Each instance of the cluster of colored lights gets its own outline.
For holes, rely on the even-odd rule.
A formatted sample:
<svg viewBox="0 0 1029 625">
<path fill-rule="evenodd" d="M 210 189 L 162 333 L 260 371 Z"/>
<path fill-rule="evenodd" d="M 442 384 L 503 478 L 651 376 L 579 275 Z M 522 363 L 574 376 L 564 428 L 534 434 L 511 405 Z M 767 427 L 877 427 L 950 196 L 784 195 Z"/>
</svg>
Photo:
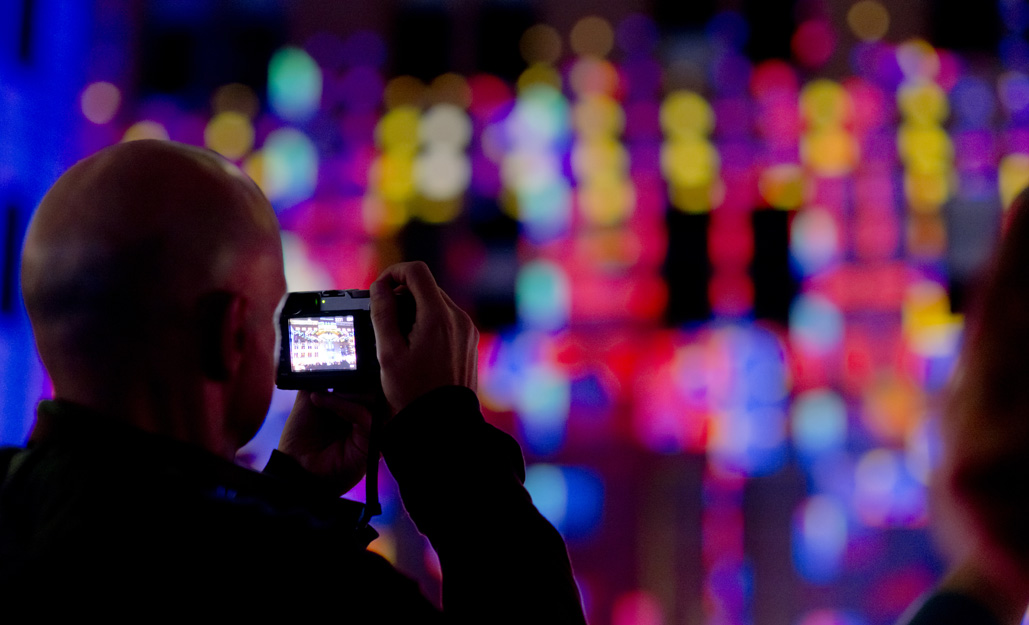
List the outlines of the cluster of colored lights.
<svg viewBox="0 0 1029 625">
<path fill-rule="evenodd" d="M 537 25 L 527 31 L 520 46 L 528 67 L 512 85 L 490 75 L 445 74 L 430 82 L 383 75 L 384 42 L 362 32 L 344 41 L 324 37 L 276 52 L 269 67 L 267 111 L 249 87 L 228 84 L 213 95 L 210 119 L 197 125 L 195 116 L 159 104 L 141 106 L 131 124 L 119 87 L 100 81 L 82 92 L 81 112 L 91 124 L 118 129 L 123 140 L 151 137 L 199 142 L 245 167 L 281 213 L 291 288 L 350 287 L 325 283 L 369 274 L 342 267 L 357 257 L 364 268 L 387 260 L 390 241 L 411 222 L 458 225 L 475 199 L 488 198 L 519 224 L 515 328 L 484 335 L 480 349 L 481 399 L 491 418 L 509 415 L 532 460 L 525 482 L 540 509 L 570 540 L 587 541 L 603 526 L 604 466 L 560 464 L 564 453 L 625 435 L 648 452 L 704 454 L 702 530 L 703 606 L 708 622 L 748 623 L 753 595 L 751 565 L 744 547 L 743 491 L 748 478 L 774 474 L 794 459 L 811 487 L 794 511 L 790 550 L 797 573 L 812 585 L 827 585 L 847 576 L 847 558 L 854 545 L 885 528 L 922 528 L 927 522 L 926 486 L 935 451 L 929 398 L 943 385 L 957 351 L 962 320 L 953 314 L 945 280 L 949 242 L 944 210 L 952 201 L 1006 205 L 1029 179 L 1029 78 L 1013 60 L 1029 55 L 1012 35 L 1002 45 L 1007 70 L 993 83 L 961 72 L 960 58 L 920 40 L 884 44 L 891 16 L 876 0 L 861 0 L 850 7 L 845 22 L 859 42 L 850 54 L 854 74 L 841 80 L 803 78 L 838 53 L 839 34 L 825 17 L 802 18 L 791 42 L 797 65 L 775 60 L 752 65 L 742 53 L 741 18 L 720 14 L 708 27 L 704 85 L 675 85 L 671 67 L 694 58 L 658 58 L 656 26 L 638 15 L 615 26 L 598 17 L 583 18 L 569 33 L 570 56 L 553 26 Z M 671 287 L 660 275 L 668 241 L 664 220 L 667 211 L 707 217 L 712 322 L 690 329 L 660 327 Z M 784 328 L 755 322 L 754 208 L 788 215 L 790 264 L 799 288 Z M 663 623 L 669 608 L 647 590 L 634 589 L 613 600 L 611 623 Z M 799 620 L 804 625 L 865 622 L 849 613 L 814 609 Z M 1007 29 L 1021 38 L 1027 24 L 1013 2 L 1000 1 Z M 388 530 L 377 548 L 396 558 Z M 1006 124 L 1002 138 L 994 136 L 999 116 Z"/>
</svg>

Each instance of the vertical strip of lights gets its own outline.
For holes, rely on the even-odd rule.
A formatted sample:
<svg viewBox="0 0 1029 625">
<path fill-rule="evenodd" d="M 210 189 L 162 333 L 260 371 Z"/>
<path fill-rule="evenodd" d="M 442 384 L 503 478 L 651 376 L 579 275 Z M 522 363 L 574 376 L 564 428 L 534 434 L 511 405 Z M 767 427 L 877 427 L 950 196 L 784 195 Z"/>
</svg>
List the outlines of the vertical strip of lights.
<svg viewBox="0 0 1029 625">
<path fill-rule="evenodd" d="M 998 184 L 1002 208 L 1006 211 L 1017 194 L 1029 184 L 1029 110 L 1029 77 L 1025 69 L 1029 63 L 1029 12 L 1022 0 L 998 0 L 1001 19 L 1005 32 L 1000 44 L 1000 55 L 1005 71 L 998 77 L 997 91 L 1002 109 L 1005 115 L 1006 129 L 1000 141 L 1002 155 L 998 169 Z"/>
<path fill-rule="evenodd" d="M 386 110 L 375 126 L 376 154 L 369 169 L 367 190 L 362 205 L 362 215 L 365 228 L 370 235 L 381 238 L 386 238 L 396 233 L 410 218 L 411 204 L 415 197 L 415 162 L 419 143 L 420 105 L 425 86 L 414 77 L 402 76 L 390 81 L 386 86 L 385 95 Z"/>
<path fill-rule="evenodd" d="M 521 224 L 524 244 L 520 246 L 527 259 L 519 268 L 515 286 L 515 301 L 521 333 L 517 340 L 526 355 L 524 369 L 514 392 L 514 404 L 525 443 L 534 455 L 548 455 L 557 452 L 564 445 L 570 405 L 570 384 L 567 373 L 548 357 L 551 335 L 568 326 L 571 312 L 570 281 L 561 265 L 547 257 L 542 250 L 568 238 L 572 224 L 572 189 L 563 173 L 570 128 L 569 104 L 561 90 L 561 76 L 541 59 L 526 70 L 518 81 L 518 95 L 513 108 L 503 123 L 503 143 L 507 149 L 501 160 L 504 209 L 516 216 Z"/>
<path fill-rule="evenodd" d="M 928 269 L 938 270 L 944 255 L 947 242 L 942 207 L 952 195 L 955 178 L 953 163 L 954 156 L 952 142 L 942 125 L 950 114 L 946 93 L 936 81 L 941 69 L 939 53 L 929 44 L 921 40 L 911 40 L 897 47 L 897 59 L 905 79 L 898 88 L 897 99 L 902 118 L 897 137 L 898 152 L 904 168 L 904 189 L 908 210 L 906 243 L 909 260 Z"/>
<path fill-rule="evenodd" d="M 708 291 L 712 312 L 716 319 L 737 320 L 751 312 L 753 304 L 753 286 L 747 271 L 754 249 L 750 221 L 754 193 L 753 163 L 750 155 L 754 142 L 749 132 L 751 121 L 746 89 L 751 72 L 750 64 L 737 47 L 742 41 L 725 41 L 719 53 L 712 82 L 717 97 L 739 115 L 734 118 L 718 121 L 718 136 L 725 141 L 722 155 L 713 150 L 706 135 L 716 128 L 714 113 L 704 100 L 695 95 L 680 94 L 680 105 L 693 109 L 696 120 L 677 134 L 682 140 L 671 143 L 681 151 L 677 155 L 667 143 L 661 159 L 671 183 L 675 182 L 670 202 L 680 210 L 711 211 L 708 233 L 708 242 L 712 273 Z M 703 600 L 707 623 L 749 623 L 752 592 L 744 545 L 743 491 L 745 476 L 740 467 L 725 467 L 720 461 L 720 445 L 730 439 L 736 416 L 734 407 L 712 398 L 709 404 L 709 435 L 706 466 L 702 482 L 702 556 L 704 572 Z M 691 167 L 681 159 L 689 159 L 695 163 L 692 175 L 670 177 L 668 166 Z M 735 371 L 723 371 L 722 384 L 731 384 Z M 674 110 L 667 99 L 663 110 Z"/>
</svg>

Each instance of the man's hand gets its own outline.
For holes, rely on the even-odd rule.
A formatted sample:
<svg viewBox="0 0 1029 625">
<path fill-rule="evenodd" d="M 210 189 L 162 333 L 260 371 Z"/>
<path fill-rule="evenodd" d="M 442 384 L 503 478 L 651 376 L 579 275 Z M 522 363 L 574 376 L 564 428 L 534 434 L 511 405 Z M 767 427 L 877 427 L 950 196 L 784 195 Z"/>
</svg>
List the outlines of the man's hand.
<svg viewBox="0 0 1029 625">
<path fill-rule="evenodd" d="M 298 461 L 304 469 L 322 478 L 341 495 L 355 486 L 365 474 L 369 447 L 369 434 L 373 417 L 370 398 L 322 392 L 298 391 L 294 405 L 281 435 L 278 448 Z"/>
<path fill-rule="evenodd" d="M 437 285 L 427 266 L 421 262 L 397 264 L 387 268 L 371 286 L 371 316 L 376 336 L 377 354 L 381 370 L 382 389 L 394 415 L 420 396 L 437 388 L 456 385 L 477 390 L 477 354 L 478 332 L 468 315 L 455 304 Z M 414 320 L 409 333 L 405 335 L 400 328 L 397 294 L 414 297 Z"/>
</svg>

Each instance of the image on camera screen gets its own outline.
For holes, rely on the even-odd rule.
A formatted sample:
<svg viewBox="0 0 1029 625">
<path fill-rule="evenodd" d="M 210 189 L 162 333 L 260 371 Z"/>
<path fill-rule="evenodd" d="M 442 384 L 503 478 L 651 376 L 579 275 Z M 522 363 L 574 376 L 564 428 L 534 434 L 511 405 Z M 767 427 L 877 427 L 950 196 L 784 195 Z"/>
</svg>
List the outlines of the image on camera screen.
<svg viewBox="0 0 1029 625">
<path fill-rule="evenodd" d="M 318 371 L 351 371 L 357 369 L 356 341 L 354 331 L 354 317 L 350 315 L 329 317 L 306 317 L 292 318 L 288 320 L 291 369 L 294 373 Z"/>
</svg>

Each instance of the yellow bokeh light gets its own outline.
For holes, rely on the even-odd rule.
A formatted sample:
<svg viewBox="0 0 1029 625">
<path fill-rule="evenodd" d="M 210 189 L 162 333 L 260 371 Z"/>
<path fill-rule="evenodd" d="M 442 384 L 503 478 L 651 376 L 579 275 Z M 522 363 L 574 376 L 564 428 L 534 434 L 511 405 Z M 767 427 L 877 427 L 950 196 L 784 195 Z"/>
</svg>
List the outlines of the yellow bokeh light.
<svg viewBox="0 0 1029 625">
<path fill-rule="evenodd" d="M 1001 159 L 998 170 L 998 181 L 1001 200 L 1004 210 L 1008 210 L 1017 195 L 1029 185 L 1029 154 L 1019 153 L 1014 153 L 1005 156 Z"/>
<path fill-rule="evenodd" d="M 945 131 L 940 126 L 922 126 L 907 124 L 903 124 L 898 133 L 898 152 L 907 169 L 915 173 L 939 173 L 950 169 L 953 158 L 953 148 L 951 140 Z"/>
<path fill-rule="evenodd" d="M 705 99 L 692 91 L 680 90 L 669 94 L 662 103 L 660 111 L 660 123 L 666 134 L 672 137 L 699 137 L 709 135 L 713 128 L 715 119 L 713 110 Z"/>
<path fill-rule="evenodd" d="M 385 150 L 404 150 L 412 153 L 416 151 L 418 146 L 421 110 L 413 106 L 404 105 L 396 107 L 386 113 L 380 120 L 376 129 L 376 137 L 378 145 Z"/>
<path fill-rule="evenodd" d="M 628 156 L 622 144 L 614 138 L 597 138 L 580 142 L 572 150 L 572 168 L 577 179 L 584 180 L 603 175 L 609 175 L 613 173 L 622 174 L 628 170 Z"/>
<path fill-rule="evenodd" d="M 614 41 L 614 32 L 609 22 L 598 16 L 588 16 L 579 20 L 573 27 L 570 34 L 570 46 L 575 53 L 581 56 L 592 56 L 603 58 L 611 51 Z"/>
<path fill-rule="evenodd" d="M 128 128 L 122 138 L 122 142 L 147 139 L 169 140 L 169 135 L 165 127 L 156 121 L 144 120 L 136 123 Z"/>
<path fill-rule="evenodd" d="M 389 81 L 384 90 L 384 102 L 387 108 L 395 108 L 403 106 L 412 106 L 419 107 L 426 90 L 426 87 L 423 82 L 411 76 L 399 76 Z"/>
<path fill-rule="evenodd" d="M 624 222 L 632 213 L 635 201 L 635 194 L 631 185 L 622 177 L 610 175 L 597 177 L 585 185 L 579 187 L 578 194 L 580 210 L 585 220 L 592 225 L 603 226 L 612 226 Z"/>
<path fill-rule="evenodd" d="M 803 204 L 805 192 L 804 172 L 800 166 L 795 164 L 780 164 L 765 169 L 760 175 L 758 187 L 761 195 L 769 205 L 777 208 L 790 209 L 797 209 Z"/>
<path fill-rule="evenodd" d="M 122 99 L 120 89 L 111 83 L 102 81 L 90 84 L 83 91 L 80 98 L 80 102 L 82 113 L 90 122 L 100 125 L 110 122 L 118 112 Z"/>
<path fill-rule="evenodd" d="M 238 83 L 231 83 L 218 88 L 211 99 L 212 109 L 215 114 L 226 112 L 236 112 L 251 120 L 256 117 L 260 109 L 259 98 L 249 86 Z"/>
<path fill-rule="evenodd" d="M 905 337 L 916 353 L 926 356 L 944 356 L 953 353 L 961 318 L 951 312 L 949 298 L 945 288 L 935 281 L 923 280 L 910 286 L 905 293 L 902 309 L 902 325 Z"/>
<path fill-rule="evenodd" d="M 720 160 L 717 152 L 710 142 L 700 139 L 690 139 L 684 138 L 665 143 L 662 147 L 661 154 L 661 165 L 666 178 L 673 185 L 683 187 L 698 187 L 711 184 L 719 171 Z"/>
<path fill-rule="evenodd" d="M 572 122 L 578 134 L 584 137 L 613 136 L 619 136 L 624 128 L 625 116 L 621 106 L 615 99 L 605 94 L 587 94 L 576 104 L 572 112 Z"/>
<path fill-rule="evenodd" d="M 415 162 L 413 155 L 400 151 L 382 153 L 373 166 L 372 173 L 376 186 L 384 200 L 388 202 L 401 202 L 409 200 L 415 196 Z"/>
<path fill-rule="evenodd" d="M 538 85 L 545 85 L 558 90 L 562 90 L 562 79 L 560 73 L 553 67 L 549 65 L 541 63 L 537 63 L 526 69 L 519 77 L 517 83 L 517 90 L 521 92 Z"/>
<path fill-rule="evenodd" d="M 802 115 L 810 128 L 823 128 L 842 125 L 848 121 L 852 112 L 852 102 L 849 94 L 843 86 L 831 80 L 822 79 L 809 82 L 803 89 L 800 95 L 800 108 Z"/>
<path fill-rule="evenodd" d="M 868 42 L 877 41 L 885 37 L 889 29 L 890 17 L 886 8 L 879 2 L 875 0 L 861 0 L 850 7 L 847 16 L 847 21 L 851 30 L 857 38 Z"/>
<path fill-rule="evenodd" d="M 423 197 L 417 197 L 411 205 L 411 216 L 427 223 L 434 224 L 440 224 L 452 221 L 459 215 L 462 205 L 461 199 L 457 198 L 442 200 L 434 200 Z"/>
<path fill-rule="evenodd" d="M 920 83 L 903 85 L 898 92 L 897 99 L 899 108 L 906 121 L 926 125 L 942 123 L 949 116 L 949 106 L 946 94 L 938 85 L 930 82 L 918 82 Z"/>
<path fill-rule="evenodd" d="M 523 58 L 529 65 L 540 63 L 550 65 L 554 64 L 560 59 L 562 44 L 560 35 L 555 28 L 546 24 L 538 24 L 527 29 L 520 39 L 520 51 Z"/>
<path fill-rule="evenodd" d="M 952 187 L 949 172 L 942 171 L 938 172 L 907 172 L 904 177 L 904 185 L 905 195 L 911 207 L 912 211 L 917 213 L 934 214 L 938 213 L 941 205 L 949 198 Z"/>
<path fill-rule="evenodd" d="M 805 134 L 801 141 L 801 155 L 803 162 L 820 175 L 831 177 L 846 175 L 852 171 L 856 165 L 859 158 L 859 150 L 858 143 L 851 134 L 841 128 L 836 127 Z"/>
<path fill-rule="evenodd" d="M 266 166 L 264 155 L 261 151 L 253 153 L 245 159 L 242 168 L 245 173 L 254 181 L 266 196 L 269 191 L 265 174 Z"/>
<path fill-rule="evenodd" d="M 255 135 L 254 130 L 248 118 L 239 112 L 228 111 L 217 114 L 207 125 L 204 132 L 205 146 L 231 160 L 239 160 L 249 152 L 253 146 Z"/>
<path fill-rule="evenodd" d="M 722 201 L 724 194 L 724 187 L 719 179 L 712 183 L 692 187 L 678 186 L 671 186 L 669 190 L 669 200 L 672 205 L 683 212 L 696 214 L 708 212 Z"/>
</svg>

